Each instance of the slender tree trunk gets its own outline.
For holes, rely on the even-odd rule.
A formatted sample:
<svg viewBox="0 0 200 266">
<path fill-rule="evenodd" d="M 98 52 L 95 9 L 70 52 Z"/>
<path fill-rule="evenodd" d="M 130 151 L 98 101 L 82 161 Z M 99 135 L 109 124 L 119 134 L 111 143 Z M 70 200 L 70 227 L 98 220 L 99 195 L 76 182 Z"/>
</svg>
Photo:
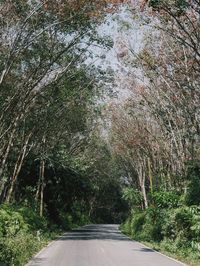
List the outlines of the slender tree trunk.
<svg viewBox="0 0 200 266">
<path fill-rule="evenodd" d="M 41 164 L 41 174 L 40 181 L 41 179 L 40 194 L 40 214 L 41 218 L 43 216 L 44 204 L 44 177 L 45 165 L 45 161 L 46 160 L 42 159 Z"/>
<path fill-rule="evenodd" d="M 1 179 L 0 186 L 0 199 L 2 203 L 5 199 L 5 195 L 6 197 L 7 190 L 9 186 L 9 179 L 7 178 L 3 179 L 4 168 L 5 168 L 8 156 L 13 142 L 14 137 L 16 130 L 16 126 L 12 131 L 10 136 L 9 139 L 6 149 L 1 161 L 0 170 L 0 181 Z"/>
<path fill-rule="evenodd" d="M 143 196 L 144 206 L 145 209 L 148 208 L 148 203 L 146 191 L 145 182 L 146 181 L 145 172 L 142 165 L 141 167 L 140 165 L 138 173 L 139 177 L 140 186 L 142 195 Z"/>
<path fill-rule="evenodd" d="M 14 128 L 11 133 L 9 139 L 8 144 L 5 151 L 4 156 L 3 156 L 0 168 L 0 177 L 1 179 L 6 163 L 10 150 L 10 148 L 11 148 L 14 137 L 14 136 L 16 129 L 17 128 Z"/>
<path fill-rule="evenodd" d="M 93 212 L 95 201 L 96 198 L 94 197 L 90 200 L 89 209 L 88 215 L 91 219 L 91 215 Z"/>
<path fill-rule="evenodd" d="M 14 168 L 13 175 L 12 175 L 10 187 L 6 196 L 6 202 L 10 202 L 12 198 L 12 193 L 13 195 L 15 185 L 17 180 L 17 178 L 21 170 L 26 154 L 29 141 L 32 134 L 31 132 L 27 137 L 25 141 L 24 145 L 19 155 L 16 163 Z"/>
<path fill-rule="evenodd" d="M 1 164 L 0 167 L 0 178 L 2 178 L 3 173 L 6 163 L 8 157 L 13 141 L 16 131 L 19 119 L 20 119 L 20 115 L 18 115 L 15 119 L 12 130 L 9 137 L 8 144 L 5 151 L 4 155 L 0 164 Z"/>
<path fill-rule="evenodd" d="M 152 194 L 153 192 L 153 177 L 152 172 L 150 159 L 149 158 L 147 159 L 148 167 L 149 176 L 150 186 L 150 190 Z"/>
<path fill-rule="evenodd" d="M 38 206 L 39 198 L 40 187 L 41 185 L 40 179 L 41 173 L 40 175 L 41 168 L 40 166 L 39 175 L 39 180 L 38 181 L 37 188 L 35 196 L 35 200 L 36 206 Z"/>
<path fill-rule="evenodd" d="M 170 171 L 168 169 L 167 172 L 167 178 L 170 190 L 172 188 L 171 175 Z"/>
<path fill-rule="evenodd" d="M 148 208 L 148 203 L 146 191 L 145 183 L 145 179 L 144 177 L 141 185 L 141 189 L 144 201 L 144 205 L 145 209 Z"/>
<path fill-rule="evenodd" d="M 39 174 L 39 178 L 36 192 L 35 197 L 35 201 L 37 206 L 39 206 L 39 211 L 41 218 L 43 215 L 43 207 L 44 203 L 43 205 L 44 193 L 44 182 L 45 166 L 45 160 L 43 159 L 41 159 L 40 163 Z"/>
<path fill-rule="evenodd" d="M 45 178 L 45 159 L 44 157 L 45 153 L 46 137 L 44 134 L 42 141 L 41 156 L 39 172 L 39 176 L 37 188 L 35 196 L 35 200 L 37 208 L 39 205 L 39 213 L 41 217 L 43 216 L 44 208 L 44 196 Z"/>
</svg>

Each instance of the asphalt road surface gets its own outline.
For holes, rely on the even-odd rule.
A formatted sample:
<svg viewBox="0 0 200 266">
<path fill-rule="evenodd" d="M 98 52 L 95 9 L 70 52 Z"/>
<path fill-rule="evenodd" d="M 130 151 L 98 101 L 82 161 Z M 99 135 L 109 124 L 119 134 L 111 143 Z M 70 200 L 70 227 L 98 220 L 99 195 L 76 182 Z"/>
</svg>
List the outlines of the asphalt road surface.
<svg viewBox="0 0 200 266">
<path fill-rule="evenodd" d="M 88 225 L 63 235 L 57 240 L 53 242 L 34 257 L 26 266 L 100 266 L 178 266 L 185 265 L 158 253 L 135 241 L 131 240 L 120 232 L 117 225 Z"/>
</svg>

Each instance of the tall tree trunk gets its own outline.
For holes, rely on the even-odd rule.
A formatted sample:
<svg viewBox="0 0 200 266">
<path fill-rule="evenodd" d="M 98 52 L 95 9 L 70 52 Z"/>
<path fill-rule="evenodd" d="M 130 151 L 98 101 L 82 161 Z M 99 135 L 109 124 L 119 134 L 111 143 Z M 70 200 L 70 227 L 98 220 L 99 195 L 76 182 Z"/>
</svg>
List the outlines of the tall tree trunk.
<svg viewBox="0 0 200 266">
<path fill-rule="evenodd" d="M 43 216 L 44 208 L 44 196 L 45 178 L 45 150 L 46 140 L 46 136 L 44 135 L 42 139 L 41 155 L 39 171 L 39 176 L 37 188 L 36 192 L 35 197 L 36 206 L 39 207 L 39 213 L 41 217 Z"/>
<path fill-rule="evenodd" d="M 41 174 L 40 181 L 41 179 L 40 194 L 40 214 L 41 218 L 43 216 L 44 204 L 44 177 L 45 165 L 45 161 L 46 160 L 42 159 L 41 164 Z"/>
<path fill-rule="evenodd" d="M 0 171 L 0 178 L 2 178 L 3 173 L 6 163 L 10 150 L 10 148 L 11 148 L 14 137 L 14 136 L 16 129 L 17 128 L 14 128 L 11 133 L 9 139 L 8 144 L 5 151 L 4 155 L 1 162 Z"/>
<path fill-rule="evenodd" d="M 147 159 L 148 167 L 149 176 L 150 186 L 150 190 L 152 194 L 153 192 L 153 178 L 151 166 L 150 158 Z"/>
<path fill-rule="evenodd" d="M 11 147 L 13 142 L 17 127 L 19 119 L 20 119 L 20 115 L 18 115 L 15 119 L 15 121 L 14 121 L 12 130 L 9 136 L 8 144 L 6 148 L 5 152 L 2 158 L 0 165 L 0 180 L 2 177 L 3 173 L 6 163 Z"/>
<path fill-rule="evenodd" d="M 148 203 L 146 191 L 145 182 L 145 178 L 143 177 L 141 186 L 142 196 L 143 194 L 144 205 L 145 209 L 148 208 Z"/>
<path fill-rule="evenodd" d="M 43 216 L 44 206 L 44 198 L 45 176 L 45 154 L 46 136 L 44 135 L 42 139 L 42 142 L 40 156 L 39 176 L 38 181 L 37 188 L 35 196 L 35 201 L 37 210 L 39 207 L 39 213 L 41 217 Z"/>
<path fill-rule="evenodd" d="M 27 137 L 26 136 L 25 142 L 21 151 L 19 155 L 16 163 L 14 168 L 13 175 L 12 175 L 10 187 L 6 196 L 6 202 L 10 202 L 12 198 L 12 193 L 13 195 L 15 185 L 17 180 L 17 178 L 21 170 L 23 162 L 26 155 L 28 145 L 30 138 L 32 134 L 31 132 Z"/>
<path fill-rule="evenodd" d="M 139 177 L 139 180 L 141 192 L 143 197 L 144 207 L 145 209 L 148 208 L 148 201 L 146 191 L 145 183 L 146 179 L 146 175 L 142 164 L 141 166 L 140 164 L 138 173 Z"/>
</svg>

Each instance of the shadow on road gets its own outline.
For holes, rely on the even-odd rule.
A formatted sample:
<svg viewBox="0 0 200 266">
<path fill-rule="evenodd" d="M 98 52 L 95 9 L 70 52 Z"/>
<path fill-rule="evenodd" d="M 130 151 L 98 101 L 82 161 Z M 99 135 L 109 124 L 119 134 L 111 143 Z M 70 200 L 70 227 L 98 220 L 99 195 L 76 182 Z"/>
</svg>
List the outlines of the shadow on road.
<svg viewBox="0 0 200 266">
<path fill-rule="evenodd" d="M 155 252 L 155 251 L 149 248 L 142 248 L 138 249 L 133 249 L 134 251 L 145 252 L 151 252 L 149 253 L 154 252 Z"/>
<path fill-rule="evenodd" d="M 78 241 L 101 240 L 109 241 L 113 241 L 120 242 L 110 246 L 117 250 L 121 250 L 120 251 L 127 248 L 134 257 L 134 253 L 138 256 L 138 251 L 142 257 L 145 253 L 150 255 L 152 253 L 156 251 L 138 244 L 137 242 L 132 240 L 123 234 L 119 230 L 119 225 L 97 225 L 88 225 L 72 231 L 65 234 L 57 239 L 54 244 L 46 248 L 44 252 L 40 254 L 35 257 L 27 264 L 24 266 L 37 266 L 41 265 L 45 266 L 60 265 L 69 265 L 67 264 L 59 264 L 59 260 L 66 255 L 66 261 L 68 261 L 68 257 L 70 253 L 70 246 L 73 246 L 75 249 L 75 253 L 72 252 L 75 257 L 81 254 L 77 253 L 79 251 L 80 253 L 80 248 L 86 247 L 87 253 L 88 247 L 92 247 L 86 243 L 80 243 L 79 242 L 77 246 L 74 242 Z M 50 258 L 58 256 L 58 264 L 54 264 L 56 260 L 52 262 Z M 121 245 L 120 241 L 126 241 L 125 245 Z M 70 241 L 72 242 L 68 242 L 66 246 L 63 242 Z M 89 256 L 87 265 L 91 265 L 89 260 Z M 131 245 L 134 241 L 137 245 Z M 63 240 L 62 244 L 58 242 Z M 72 264 L 75 265 L 83 265 L 81 264 Z M 145 264 L 138 264 L 141 265 L 147 265 Z M 60 254 L 59 251 L 59 246 L 60 248 Z M 101 247 L 101 244 L 98 246 Z"/>
<path fill-rule="evenodd" d="M 64 241 L 71 240 L 104 240 L 127 241 L 131 241 L 128 237 L 124 235 L 118 230 L 118 226 L 116 225 L 88 225 L 76 230 L 74 230 L 70 232 L 65 234 L 58 239 L 61 240 L 66 240 Z"/>
</svg>

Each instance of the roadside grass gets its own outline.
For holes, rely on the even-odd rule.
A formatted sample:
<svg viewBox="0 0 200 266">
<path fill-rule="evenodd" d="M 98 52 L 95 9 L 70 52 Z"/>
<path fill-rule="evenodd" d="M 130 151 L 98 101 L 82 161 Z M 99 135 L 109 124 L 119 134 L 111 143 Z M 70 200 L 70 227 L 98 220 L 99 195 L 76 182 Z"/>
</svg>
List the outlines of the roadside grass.
<svg viewBox="0 0 200 266">
<path fill-rule="evenodd" d="M 197 250 L 192 249 L 194 248 L 187 247 L 177 248 L 171 241 L 167 240 L 159 242 L 151 241 L 144 241 L 135 237 L 123 230 L 123 226 L 121 226 L 121 230 L 122 232 L 133 240 L 137 241 L 154 250 L 163 254 L 179 261 L 188 265 L 193 266 L 199 266 L 200 264 L 200 252 Z"/>
<path fill-rule="evenodd" d="M 161 253 L 177 260 L 188 265 L 193 266 L 199 266 L 200 264 L 200 256 L 199 251 L 195 250 L 191 248 L 178 248 L 180 249 L 174 248 L 174 247 L 172 243 L 165 241 L 159 243 L 153 242 L 151 242 L 141 241 L 141 243 Z"/>
<path fill-rule="evenodd" d="M 128 235 L 130 238 L 142 243 L 149 247 L 166 255 L 173 258 L 178 260 L 188 265 L 193 266 L 200 266 L 200 223 L 199 206 L 194 206 L 190 207 L 184 206 L 174 208 L 166 209 L 159 209 L 154 207 L 150 207 L 143 211 L 134 210 L 125 222 L 121 226 L 120 228 L 124 234 Z"/>
<path fill-rule="evenodd" d="M 54 233 L 53 235 L 49 234 L 45 234 L 45 235 L 39 238 L 33 234 L 29 233 L 20 233 L 15 236 L 11 237 L 4 237 L 0 239 L 0 265 L 5 266 L 22 266 L 38 252 L 44 247 L 53 239 L 54 239 Z"/>
<path fill-rule="evenodd" d="M 50 224 L 45 218 L 41 218 L 35 211 L 30 208 L 23 206 L 17 206 L 5 204 L 1 204 L 0 207 L 0 266 L 23 266 L 27 261 L 44 247 L 51 241 L 60 235 L 62 231 L 57 227 Z"/>
<path fill-rule="evenodd" d="M 70 214 L 60 214 L 60 224 L 56 225 L 52 223 L 45 217 L 40 217 L 38 213 L 34 209 L 29 206 L 21 205 L 1 204 L 0 207 L 0 266 L 23 266 L 35 255 L 44 247 L 48 245 L 48 243 L 58 238 L 62 233 L 78 227 L 87 223 L 89 223 L 89 219 L 84 214 L 74 216 L 74 217 Z"/>
</svg>

